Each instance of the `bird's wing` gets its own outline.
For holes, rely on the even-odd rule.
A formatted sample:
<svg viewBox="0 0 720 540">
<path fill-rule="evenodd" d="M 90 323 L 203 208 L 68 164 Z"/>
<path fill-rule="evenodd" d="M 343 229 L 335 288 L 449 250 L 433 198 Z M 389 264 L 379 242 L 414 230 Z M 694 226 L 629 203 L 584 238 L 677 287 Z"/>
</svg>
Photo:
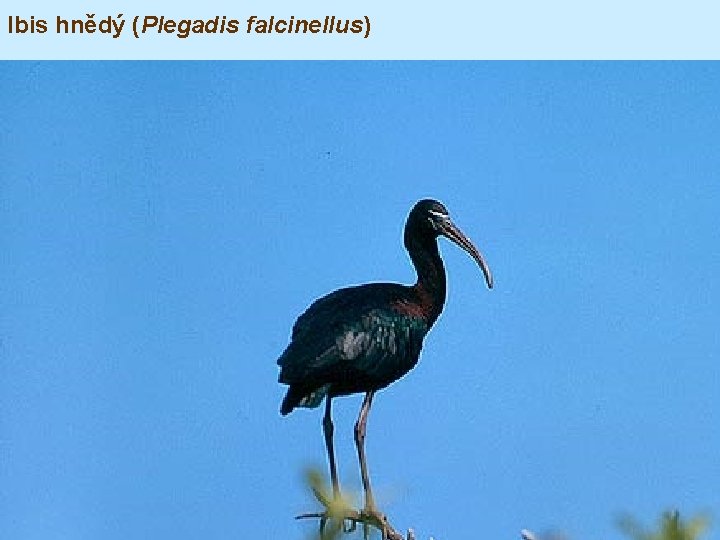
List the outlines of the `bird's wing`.
<svg viewBox="0 0 720 540">
<path fill-rule="evenodd" d="M 380 293 L 384 296 L 388 296 L 387 288 L 374 285 L 366 285 L 341 289 L 315 300 L 298 318 L 293 326 L 292 333 L 292 340 L 301 340 L 306 337 L 316 339 L 322 335 L 332 334 L 334 330 L 357 319 L 365 312 L 377 307 L 381 300 Z"/>
<path fill-rule="evenodd" d="M 418 358 L 423 339 L 428 329 L 426 322 L 422 319 L 400 315 L 390 310 L 370 310 L 359 322 L 345 328 L 336 339 L 336 345 L 342 365 L 352 365 L 353 369 L 370 378 L 396 380 L 414 366 Z"/>
<path fill-rule="evenodd" d="M 399 314 L 391 308 L 391 302 L 398 297 L 398 286 L 388 284 L 364 286 L 340 290 L 316 301 L 298 319 L 294 325 L 291 342 L 277 362 L 282 368 L 279 381 L 287 383 L 300 382 L 306 384 L 315 381 L 319 383 L 332 374 L 343 374 L 360 373 L 369 377 L 400 375 L 409 370 L 417 359 L 423 338 L 428 328 L 424 320 Z"/>
</svg>

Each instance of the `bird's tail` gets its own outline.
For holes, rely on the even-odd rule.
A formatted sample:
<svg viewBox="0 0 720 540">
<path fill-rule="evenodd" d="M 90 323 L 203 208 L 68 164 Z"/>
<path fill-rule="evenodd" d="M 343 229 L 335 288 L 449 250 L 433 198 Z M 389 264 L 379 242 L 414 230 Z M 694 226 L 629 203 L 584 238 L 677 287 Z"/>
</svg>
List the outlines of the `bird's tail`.
<svg viewBox="0 0 720 540">
<path fill-rule="evenodd" d="M 298 386 L 290 386 L 285 397 L 282 402 L 280 412 L 283 416 L 288 414 L 296 407 L 314 408 L 318 406 L 326 395 L 330 386 L 326 384 L 319 388 L 309 390 Z"/>
</svg>

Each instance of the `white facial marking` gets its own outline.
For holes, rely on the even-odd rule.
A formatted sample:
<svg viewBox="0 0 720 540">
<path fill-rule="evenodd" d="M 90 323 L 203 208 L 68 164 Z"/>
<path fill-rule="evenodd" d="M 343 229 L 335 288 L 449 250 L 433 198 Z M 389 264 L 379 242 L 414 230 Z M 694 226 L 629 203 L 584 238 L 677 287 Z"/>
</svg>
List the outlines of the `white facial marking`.
<svg viewBox="0 0 720 540">
<path fill-rule="evenodd" d="M 436 217 L 441 218 L 447 218 L 449 217 L 448 214 L 432 210 L 429 210 L 429 213 Z"/>
</svg>

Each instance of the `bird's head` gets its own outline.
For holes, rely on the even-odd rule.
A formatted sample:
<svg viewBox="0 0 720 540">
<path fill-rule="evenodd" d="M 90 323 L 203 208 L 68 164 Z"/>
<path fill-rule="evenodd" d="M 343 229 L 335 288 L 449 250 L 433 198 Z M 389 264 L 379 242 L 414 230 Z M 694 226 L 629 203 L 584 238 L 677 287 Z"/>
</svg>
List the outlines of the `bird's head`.
<svg viewBox="0 0 720 540">
<path fill-rule="evenodd" d="M 480 267 L 484 275 L 488 288 L 493 288 L 493 279 L 489 267 L 481 253 L 456 225 L 451 220 L 447 209 L 441 202 L 431 199 L 423 199 L 415 204 L 408 217 L 406 228 L 406 245 L 409 239 L 408 235 L 435 240 L 439 236 L 444 236 L 470 254 Z"/>
</svg>

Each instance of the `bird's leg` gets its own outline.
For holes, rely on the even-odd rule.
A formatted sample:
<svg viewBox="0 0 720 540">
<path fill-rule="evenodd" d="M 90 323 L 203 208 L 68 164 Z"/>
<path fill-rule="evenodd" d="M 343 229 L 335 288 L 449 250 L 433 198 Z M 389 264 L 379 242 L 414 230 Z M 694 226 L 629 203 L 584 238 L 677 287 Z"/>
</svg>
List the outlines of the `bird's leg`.
<svg viewBox="0 0 720 540">
<path fill-rule="evenodd" d="M 375 391 L 368 391 L 365 396 L 358 419 L 355 425 L 355 438 L 361 470 L 362 481 L 365 493 L 365 507 L 360 515 L 363 526 L 364 539 L 368 540 L 368 525 L 374 526 L 381 531 L 383 540 L 388 539 L 391 528 L 385 515 L 377 510 L 371 488 L 366 460 L 365 449 L 364 445 L 365 439 L 367 419 L 374 395 Z"/>
<path fill-rule="evenodd" d="M 334 444 L 333 440 L 334 428 L 331 415 L 331 396 L 326 397 L 326 407 L 323 419 L 323 428 L 329 463 L 331 479 L 333 490 L 333 502 L 337 503 L 341 501 L 341 497 L 334 451 Z M 320 534 L 321 538 L 325 538 L 324 533 L 326 523 L 328 518 L 332 512 L 329 506 L 326 509 L 326 514 L 321 518 L 320 527 Z M 348 532 L 345 524 L 343 519 L 342 528 L 344 532 Z M 332 529 L 330 538 L 337 532 L 337 529 Z"/>
<path fill-rule="evenodd" d="M 336 501 L 340 498 L 340 491 L 334 452 L 333 435 L 334 429 L 331 416 L 331 398 L 329 395 L 326 399 L 326 405 L 325 414 L 323 418 L 323 429 L 328 456 L 332 486 L 333 486 L 333 496 Z"/>
<path fill-rule="evenodd" d="M 365 510 L 371 512 L 375 511 L 375 504 L 370 483 L 365 453 L 364 445 L 366 430 L 367 417 L 372 404 L 372 400 L 374 395 L 374 391 L 370 391 L 366 393 L 354 431 L 361 471 L 361 475 L 363 486 L 365 493 Z"/>
</svg>

